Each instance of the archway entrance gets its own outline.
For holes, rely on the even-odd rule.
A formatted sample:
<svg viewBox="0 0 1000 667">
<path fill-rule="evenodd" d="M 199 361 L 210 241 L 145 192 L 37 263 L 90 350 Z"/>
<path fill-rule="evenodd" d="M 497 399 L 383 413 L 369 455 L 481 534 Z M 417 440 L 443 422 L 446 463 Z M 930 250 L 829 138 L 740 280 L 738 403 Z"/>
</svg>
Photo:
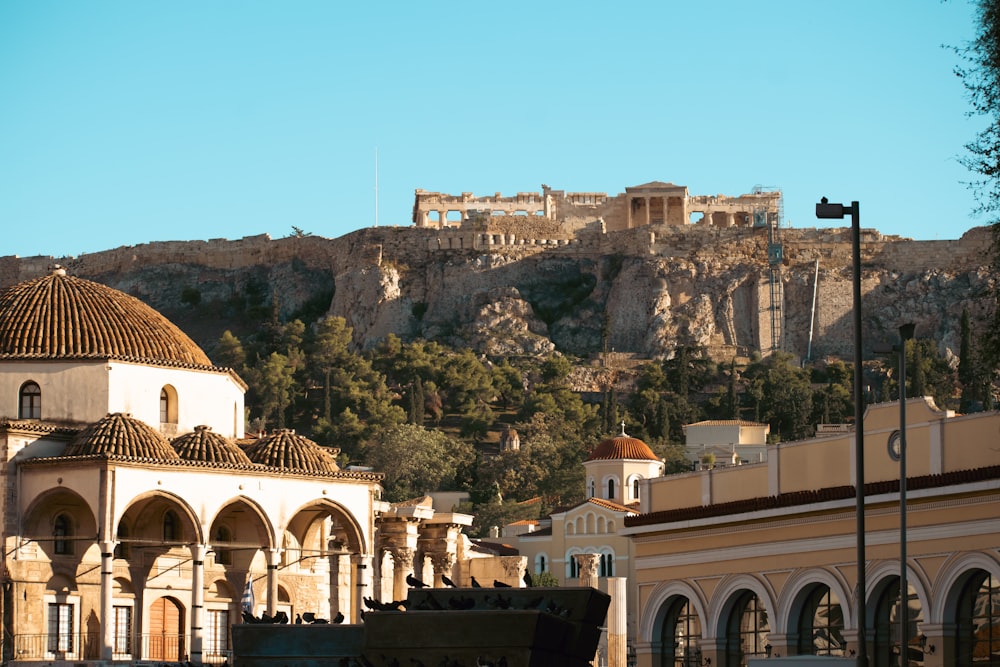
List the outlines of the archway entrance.
<svg viewBox="0 0 1000 667">
<path fill-rule="evenodd" d="M 180 661 L 184 653 L 184 616 L 183 609 L 178 601 L 169 597 L 161 597 L 151 604 L 149 615 L 149 642 L 148 659 L 175 662 Z"/>
</svg>

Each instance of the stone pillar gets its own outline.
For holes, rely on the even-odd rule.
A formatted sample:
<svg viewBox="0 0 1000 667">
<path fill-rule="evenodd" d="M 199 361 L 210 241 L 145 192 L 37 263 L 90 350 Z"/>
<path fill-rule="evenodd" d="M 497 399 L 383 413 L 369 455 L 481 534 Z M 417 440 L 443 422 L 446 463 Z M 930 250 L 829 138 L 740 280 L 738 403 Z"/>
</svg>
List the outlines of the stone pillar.
<svg viewBox="0 0 1000 667">
<path fill-rule="evenodd" d="M 192 560 L 190 640 L 190 660 L 195 665 L 201 665 L 203 661 L 204 588 L 204 561 L 207 551 L 207 545 L 201 544 L 190 545 Z"/>
<path fill-rule="evenodd" d="M 600 580 L 601 590 L 612 596 L 607 615 L 607 667 L 627 667 L 627 579 L 623 577 L 610 577 Z"/>
<path fill-rule="evenodd" d="M 514 587 L 523 587 L 522 577 L 527 565 L 527 556 L 500 556 L 501 565 L 504 571 L 504 583 L 507 583 Z"/>
<path fill-rule="evenodd" d="M 408 547 L 397 547 L 390 550 L 394 560 L 393 575 L 393 601 L 404 600 L 407 596 L 408 586 L 405 580 L 407 575 L 412 573 L 414 550 Z"/>
<path fill-rule="evenodd" d="M 919 634 L 926 638 L 922 648 L 924 652 L 924 667 L 943 667 L 946 663 L 946 656 L 954 656 L 955 652 L 956 632 L 956 626 L 952 624 L 945 625 L 925 623 L 921 623 L 919 627 Z"/>
<path fill-rule="evenodd" d="M 580 585 L 597 588 L 600 556 L 599 554 L 577 554 L 573 556 L 577 560 L 579 575 Z"/>
<path fill-rule="evenodd" d="M 100 541 L 101 555 L 100 582 L 100 625 L 102 633 L 101 654 L 101 660 L 110 661 L 113 657 L 114 638 L 113 605 L 113 563 L 115 542 L 111 541 Z"/>
<path fill-rule="evenodd" d="M 734 213 L 730 211 L 726 213 L 726 226 L 731 227 L 735 226 L 735 217 Z"/>
<path fill-rule="evenodd" d="M 351 557 L 351 560 L 356 570 L 355 579 L 355 589 L 354 598 L 350 603 L 351 614 L 344 614 L 350 617 L 348 620 L 353 623 L 359 623 L 361 619 L 360 613 L 363 608 L 363 598 L 372 596 L 372 565 L 373 557 L 369 554 L 359 554 Z"/>
<path fill-rule="evenodd" d="M 278 593 L 278 583 L 277 570 L 280 563 L 281 550 L 277 548 L 272 548 L 267 550 L 268 559 L 266 584 L 267 584 L 267 604 L 266 611 L 267 615 L 273 617 L 276 613 L 276 609 Z"/>
<path fill-rule="evenodd" d="M 649 197 L 644 197 L 645 209 L 645 226 L 649 226 L 651 223 L 651 201 Z"/>
<path fill-rule="evenodd" d="M 443 575 L 452 580 L 452 573 L 453 567 L 456 561 L 456 554 L 445 552 L 431 554 L 430 556 L 434 571 L 433 586 L 439 588 L 444 586 L 442 579 Z"/>
</svg>

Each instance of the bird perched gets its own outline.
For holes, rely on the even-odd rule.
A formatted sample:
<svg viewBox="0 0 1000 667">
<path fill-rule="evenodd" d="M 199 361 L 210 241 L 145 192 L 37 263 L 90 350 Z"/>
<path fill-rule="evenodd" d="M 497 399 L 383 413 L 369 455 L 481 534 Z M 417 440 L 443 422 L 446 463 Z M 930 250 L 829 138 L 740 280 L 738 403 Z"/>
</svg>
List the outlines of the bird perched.
<svg viewBox="0 0 1000 667">
<path fill-rule="evenodd" d="M 417 588 L 422 588 L 427 587 L 427 584 L 418 579 L 411 574 L 407 574 L 405 581 L 410 587 Z"/>
<path fill-rule="evenodd" d="M 529 588 L 532 587 L 532 578 L 527 569 L 524 572 L 524 573 L 522 578 L 525 584 L 525 586 Z"/>
<path fill-rule="evenodd" d="M 295 623 L 296 624 L 302 624 L 302 622 L 303 622 L 300 614 L 296 614 Z"/>
<path fill-rule="evenodd" d="M 332 621 L 332 623 L 336 624 L 340 624 L 344 622 L 345 618 L 344 614 L 342 612 L 338 612 L 337 614 Z"/>
<path fill-rule="evenodd" d="M 472 588 L 480 588 L 482 587 L 480 583 L 478 582 L 474 576 L 470 576 Z"/>
<path fill-rule="evenodd" d="M 313 623 L 316 617 L 314 612 L 304 612 L 302 615 L 302 619 L 307 623 Z"/>
<path fill-rule="evenodd" d="M 499 580 L 494 580 L 493 585 L 496 588 L 506 588 L 511 587 L 510 585 L 503 582 Z"/>
<path fill-rule="evenodd" d="M 454 581 L 445 575 L 441 574 L 441 579 L 443 584 L 448 587 L 453 588 L 457 587 Z"/>
</svg>

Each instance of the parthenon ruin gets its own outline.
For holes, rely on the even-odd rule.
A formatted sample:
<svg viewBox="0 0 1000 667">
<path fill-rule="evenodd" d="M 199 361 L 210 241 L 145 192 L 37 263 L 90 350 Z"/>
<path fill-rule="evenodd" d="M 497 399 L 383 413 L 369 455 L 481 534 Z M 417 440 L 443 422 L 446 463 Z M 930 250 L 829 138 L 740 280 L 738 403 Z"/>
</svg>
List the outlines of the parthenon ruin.
<svg viewBox="0 0 1000 667">
<path fill-rule="evenodd" d="M 779 223 L 781 212 L 781 191 L 773 188 L 755 187 L 751 193 L 733 197 L 722 195 L 689 195 L 687 187 L 667 182 L 654 181 L 642 185 L 626 187 L 624 193 L 612 196 L 602 192 L 571 192 L 553 189 L 543 183 L 541 192 L 520 192 L 513 196 L 505 197 L 498 192 L 492 195 L 478 197 L 467 191 L 458 196 L 416 189 L 412 220 L 417 227 L 460 227 L 470 222 L 487 221 L 494 216 L 523 216 L 555 221 L 575 231 L 599 222 L 603 231 L 616 231 L 652 225 L 672 225 L 700 224 L 721 227 L 744 226 L 765 226 Z"/>
</svg>

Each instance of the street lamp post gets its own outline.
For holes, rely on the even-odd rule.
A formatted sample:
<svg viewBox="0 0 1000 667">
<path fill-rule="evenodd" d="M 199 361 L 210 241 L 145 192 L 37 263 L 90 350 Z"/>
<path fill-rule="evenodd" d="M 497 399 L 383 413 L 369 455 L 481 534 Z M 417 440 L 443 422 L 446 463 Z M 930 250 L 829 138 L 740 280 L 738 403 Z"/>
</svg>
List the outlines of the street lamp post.
<svg viewBox="0 0 1000 667">
<path fill-rule="evenodd" d="M 854 338 L 854 391 L 855 425 L 856 558 L 857 576 L 856 607 L 856 620 L 858 631 L 858 667 L 868 667 L 868 655 L 866 631 L 866 580 L 864 458 L 864 438 L 863 415 L 864 410 L 862 341 L 860 229 L 860 209 L 858 201 L 852 201 L 850 206 L 830 202 L 824 196 L 816 206 L 816 216 L 820 219 L 843 219 L 846 213 L 852 217 L 853 308 Z"/>
<path fill-rule="evenodd" d="M 899 326 L 900 343 L 899 348 L 899 397 L 900 405 L 899 412 L 900 428 L 899 453 L 900 477 L 900 626 L 901 665 L 909 665 L 908 632 L 908 592 L 907 567 L 907 489 L 906 392 L 906 342 L 914 337 L 915 324 L 910 323 Z"/>
</svg>

